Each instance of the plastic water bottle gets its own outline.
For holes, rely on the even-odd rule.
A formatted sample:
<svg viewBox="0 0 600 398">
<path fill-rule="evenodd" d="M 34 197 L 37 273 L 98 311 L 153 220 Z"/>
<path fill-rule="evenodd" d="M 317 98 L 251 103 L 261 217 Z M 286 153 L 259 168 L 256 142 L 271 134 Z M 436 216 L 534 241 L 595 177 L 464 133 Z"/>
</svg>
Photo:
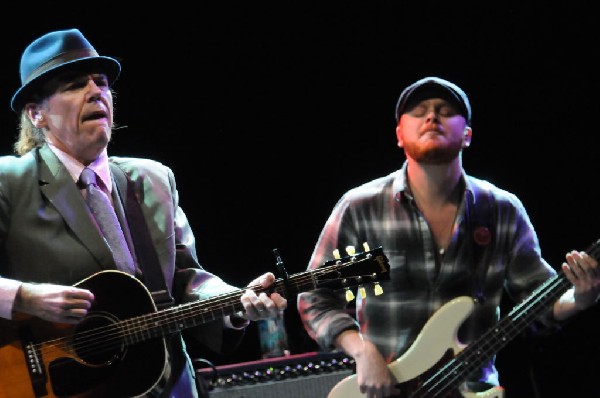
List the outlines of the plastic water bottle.
<svg viewBox="0 0 600 398">
<path fill-rule="evenodd" d="M 267 358 L 286 356 L 290 355 L 286 330 L 285 325 L 283 312 L 280 312 L 277 317 L 259 320 L 257 322 L 259 334 L 262 357 Z"/>
</svg>

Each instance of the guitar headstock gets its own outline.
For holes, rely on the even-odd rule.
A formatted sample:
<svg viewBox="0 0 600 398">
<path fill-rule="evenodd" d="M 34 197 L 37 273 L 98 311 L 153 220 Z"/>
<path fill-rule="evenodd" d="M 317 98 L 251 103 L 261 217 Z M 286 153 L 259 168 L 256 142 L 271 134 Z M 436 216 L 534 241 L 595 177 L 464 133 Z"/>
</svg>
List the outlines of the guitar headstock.
<svg viewBox="0 0 600 398">
<path fill-rule="evenodd" d="M 346 299 L 350 301 L 355 298 L 350 288 L 357 287 L 359 292 L 363 298 L 366 296 L 366 285 L 373 285 L 375 295 L 381 294 L 382 290 L 379 281 L 386 281 L 390 279 L 390 266 L 387 258 L 383 252 L 382 246 L 371 250 L 366 242 L 363 245 L 364 251 L 357 253 L 354 248 L 350 246 L 346 248 L 347 255 L 342 257 L 337 250 L 333 252 L 335 259 L 329 261 L 325 263 L 320 267 L 313 271 L 314 275 L 315 283 L 318 287 L 327 287 L 335 290 L 346 289 Z"/>
</svg>

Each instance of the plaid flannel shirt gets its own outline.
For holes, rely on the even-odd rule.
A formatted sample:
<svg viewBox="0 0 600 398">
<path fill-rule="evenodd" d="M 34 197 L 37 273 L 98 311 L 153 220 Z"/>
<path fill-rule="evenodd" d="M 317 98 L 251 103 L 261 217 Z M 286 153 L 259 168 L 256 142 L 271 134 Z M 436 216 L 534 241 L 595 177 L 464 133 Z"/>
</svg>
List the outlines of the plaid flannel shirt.
<svg viewBox="0 0 600 398">
<path fill-rule="evenodd" d="M 352 246 L 359 247 L 365 241 L 373 248 L 381 245 L 390 262 L 390 280 L 382 282 L 383 294 L 378 296 L 371 294 L 363 299 L 358 295 L 352 306 L 345 300 L 343 292 L 318 289 L 298 295 L 298 310 L 307 332 L 323 350 L 333 350 L 335 338 L 344 330 L 356 329 L 377 346 L 384 357 L 390 362 L 399 357 L 411 346 L 429 318 L 445 303 L 459 296 L 473 296 L 479 291 L 482 295 L 469 319 L 460 324 L 459 340 L 466 344 L 493 326 L 500 317 L 500 302 L 505 291 L 515 303 L 527 297 L 544 281 L 557 273 L 542 257 L 536 232 L 521 201 L 513 194 L 463 172 L 464 193 L 457 214 L 450 244 L 443 256 L 439 256 L 428 225 L 411 196 L 406 180 L 406 162 L 401 169 L 351 190 L 344 194 L 335 206 L 320 235 L 307 269 L 312 270 L 332 259 L 334 250 Z M 486 268 L 482 278 L 477 277 L 477 267 L 472 258 L 473 233 L 468 221 L 474 206 L 481 206 L 484 194 L 491 195 L 493 199 L 492 240 L 485 247 Z M 499 385 L 497 370 L 494 365 L 494 356 L 479 372 L 475 372 L 469 379 Z M 553 323 L 550 308 L 538 319 L 548 326 Z M 452 332 L 453 325 L 448 325 L 448 333 Z"/>
</svg>

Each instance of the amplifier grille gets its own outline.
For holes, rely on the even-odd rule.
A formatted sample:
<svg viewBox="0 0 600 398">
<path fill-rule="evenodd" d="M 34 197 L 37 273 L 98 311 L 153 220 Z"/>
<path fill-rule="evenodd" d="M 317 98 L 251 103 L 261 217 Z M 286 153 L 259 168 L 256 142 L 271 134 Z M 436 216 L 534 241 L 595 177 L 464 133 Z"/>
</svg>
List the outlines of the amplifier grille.
<svg viewBox="0 0 600 398">
<path fill-rule="evenodd" d="M 209 383 L 209 397 L 232 398 L 325 398 L 334 386 L 344 378 L 354 373 L 354 360 L 347 356 L 339 353 L 306 353 L 277 358 L 271 358 L 257 361 L 199 369 L 196 371 Z"/>
</svg>

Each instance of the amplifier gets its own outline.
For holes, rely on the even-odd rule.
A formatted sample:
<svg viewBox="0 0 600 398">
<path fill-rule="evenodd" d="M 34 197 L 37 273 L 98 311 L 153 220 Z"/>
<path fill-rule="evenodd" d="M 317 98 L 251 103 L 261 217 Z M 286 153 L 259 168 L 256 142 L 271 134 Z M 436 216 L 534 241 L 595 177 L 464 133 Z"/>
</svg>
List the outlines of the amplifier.
<svg viewBox="0 0 600 398">
<path fill-rule="evenodd" d="M 354 373 L 355 364 L 353 359 L 341 353 L 329 353 L 312 352 L 236 364 L 197 369 L 197 373 L 208 382 L 209 396 L 219 398 L 325 398 L 336 384 L 344 378 Z"/>
</svg>

